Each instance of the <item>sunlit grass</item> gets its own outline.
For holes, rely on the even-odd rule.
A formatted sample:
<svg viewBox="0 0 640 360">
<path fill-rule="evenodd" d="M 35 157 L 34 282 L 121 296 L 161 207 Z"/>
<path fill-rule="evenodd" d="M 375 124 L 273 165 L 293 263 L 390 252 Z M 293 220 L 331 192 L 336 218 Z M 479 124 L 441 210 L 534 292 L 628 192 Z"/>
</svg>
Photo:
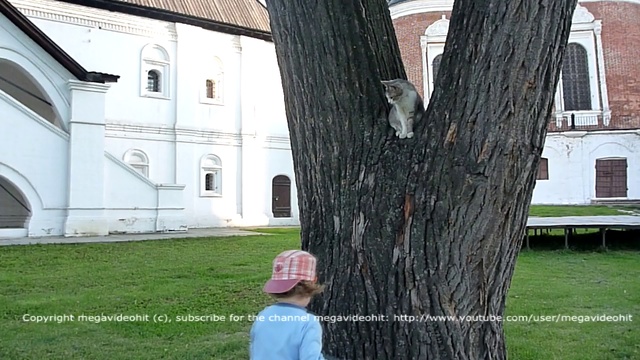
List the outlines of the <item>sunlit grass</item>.
<svg viewBox="0 0 640 360">
<path fill-rule="evenodd" d="M 248 359 L 248 315 L 255 314 L 271 300 L 259 291 L 270 274 L 272 258 L 284 249 L 299 248 L 299 228 L 258 230 L 273 235 L 206 239 L 171 240 L 102 244 L 12 246 L 0 248 L 0 359 Z M 507 304 L 507 315 L 562 315 L 634 314 L 635 322 L 619 323 L 517 323 L 509 322 L 505 324 L 510 359 L 566 359 L 571 360 L 640 359 L 640 340 L 637 323 L 640 319 L 640 253 L 619 251 L 599 253 L 540 251 L 525 251 L 520 255 Z M 149 315 L 148 321 L 78 321 L 78 315 Z M 39 323 L 22 321 L 26 314 L 32 316 L 75 315 L 75 321 Z M 177 322 L 177 316 L 210 316 L 204 321 Z M 171 322 L 163 322 L 158 315 L 165 315 Z"/>
</svg>

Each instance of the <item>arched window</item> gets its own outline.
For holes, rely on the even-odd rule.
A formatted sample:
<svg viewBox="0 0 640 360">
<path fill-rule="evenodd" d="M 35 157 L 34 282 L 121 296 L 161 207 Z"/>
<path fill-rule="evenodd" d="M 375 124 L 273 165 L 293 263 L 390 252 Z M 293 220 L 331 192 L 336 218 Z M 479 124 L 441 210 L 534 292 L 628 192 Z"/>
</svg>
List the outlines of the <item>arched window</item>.
<svg viewBox="0 0 640 360">
<path fill-rule="evenodd" d="M 223 104 L 223 87 L 224 73 L 222 60 L 214 56 L 213 60 L 207 68 L 207 76 L 204 82 L 204 88 L 201 97 L 201 102 L 211 104 Z"/>
<path fill-rule="evenodd" d="M 138 172 L 147 178 L 149 175 L 149 163 L 147 155 L 143 151 L 136 149 L 130 149 L 125 153 L 123 158 L 124 162 L 133 168 Z"/>
<path fill-rule="evenodd" d="M 220 158 L 215 155 L 209 154 L 202 157 L 200 164 L 201 194 L 201 196 L 222 196 L 222 166 Z"/>
<path fill-rule="evenodd" d="M 562 85 L 564 105 L 565 111 L 569 111 L 592 110 L 588 58 L 586 49 L 582 46 L 576 43 L 570 43 L 566 49 L 562 71 Z"/>
<path fill-rule="evenodd" d="M 446 15 L 442 15 L 441 19 L 434 22 L 426 28 L 424 35 L 421 35 L 420 41 L 422 52 L 423 95 L 426 106 L 434 89 L 435 81 L 440 65 L 442 56 L 441 55 L 444 51 L 445 44 L 449 26 L 449 21 L 446 17 Z"/>
<path fill-rule="evenodd" d="M 555 95 L 555 105 L 554 114 L 556 131 L 569 128 L 574 123 L 576 128 L 593 127 L 606 127 L 610 124 L 611 114 L 607 89 L 607 79 L 602 35 L 603 29 L 602 20 L 597 20 L 593 14 L 586 8 L 578 4 L 575 9 L 572 19 L 571 31 L 563 59 L 561 74 Z"/>
<path fill-rule="evenodd" d="M 162 46 L 155 44 L 148 44 L 142 49 L 141 58 L 141 96 L 165 98 L 169 98 L 169 84 L 170 62 L 169 54 Z"/>
<path fill-rule="evenodd" d="M 152 92 L 160 92 L 160 76 L 157 70 L 149 70 L 147 74 L 147 91 Z"/>
<path fill-rule="evenodd" d="M 432 66 L 433 75 L 434 83 L 437 76 L 440 65 L 442 57 L 442 54 L 439 54 L 441 55 L 438 55 L 433 59 Z"/>
<path fill-rule="evenodd" d="M 216 84 L 214 80 L 212 80 L 208 79 L 207 81 L 206 79 L 206 97 L 210 99 L 214 99 L 216 96 Z"/>
</svg>

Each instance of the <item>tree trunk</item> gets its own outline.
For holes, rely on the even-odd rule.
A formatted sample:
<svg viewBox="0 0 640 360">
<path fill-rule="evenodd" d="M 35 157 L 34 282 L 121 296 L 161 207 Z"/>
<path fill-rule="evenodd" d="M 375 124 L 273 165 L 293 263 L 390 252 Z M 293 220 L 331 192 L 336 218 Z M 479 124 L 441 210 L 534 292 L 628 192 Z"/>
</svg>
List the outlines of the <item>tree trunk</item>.
<svg viewBox="0 0 640 360">
<path fill-rule="evenodd" d="M 506 359 L 503 327 L 501 321 L 437 321 L 424 316 L 502 316 L 516 258 L 521 245 L 536 174 L 576 0 L 457 0 L 453 9 L 448 36 L 434 92 L 425 115 L 415 126 L 413 139 L 398 139 L 385 119 L 389 109 L 380 80 L 406 78 L 386 0 L 338 0 L 310 1 L 266 0 L 283 83 L 300 209 L 302 248 L 319 256 L 319 279 L 328 286 L 323 296 L 312 303 L 311 310 L 320 316 L 386 315 L 370 321 L 339 320 L 325 322 L 324 344 L 327 354 L 345 359 Z M 397 315 L 415 315 L 417 320 L 401 318 Z"/>
</svg>

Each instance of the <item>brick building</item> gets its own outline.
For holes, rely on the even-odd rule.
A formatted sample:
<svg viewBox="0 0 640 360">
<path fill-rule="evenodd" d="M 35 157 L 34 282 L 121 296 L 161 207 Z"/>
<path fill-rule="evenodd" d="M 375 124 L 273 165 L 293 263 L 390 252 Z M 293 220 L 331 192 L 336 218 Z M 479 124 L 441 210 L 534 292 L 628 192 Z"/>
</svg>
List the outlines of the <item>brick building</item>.
<svg viewBox="0 0 640 360">
<path fill-rule="evenodd" d="M 584 204 L 596 202 L 620 202 L 640 199 L 640 48 L 638 40 L 640 36 L 640 0 L 613 1 L 580 1 L 574 12 L 571 33 L 559 84 L 556 90 L 554 109 L 550 122 L 532 203 L 559 204 Z M 391 0 L 389 6 L 407 75 L 428 102 L 433 89 L 445 43 L 453 0 Z"/>
</svg>

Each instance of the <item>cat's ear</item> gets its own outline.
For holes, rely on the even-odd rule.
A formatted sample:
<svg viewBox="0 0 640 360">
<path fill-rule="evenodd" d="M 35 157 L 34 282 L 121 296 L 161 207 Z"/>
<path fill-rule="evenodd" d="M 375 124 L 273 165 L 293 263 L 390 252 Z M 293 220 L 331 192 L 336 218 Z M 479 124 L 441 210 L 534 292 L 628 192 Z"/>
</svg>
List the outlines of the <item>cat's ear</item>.
<svg viewBox="0 0 640 360">
<path fill-rule="evenodd" d="M 392 91 L 396 89 L 397 89 L 397 85 L 395 81 L 394 80 L 390 80 L 388 81 L 382 81 L 382 85 L 383 84 L 386 91 Z"/>
</svg>

